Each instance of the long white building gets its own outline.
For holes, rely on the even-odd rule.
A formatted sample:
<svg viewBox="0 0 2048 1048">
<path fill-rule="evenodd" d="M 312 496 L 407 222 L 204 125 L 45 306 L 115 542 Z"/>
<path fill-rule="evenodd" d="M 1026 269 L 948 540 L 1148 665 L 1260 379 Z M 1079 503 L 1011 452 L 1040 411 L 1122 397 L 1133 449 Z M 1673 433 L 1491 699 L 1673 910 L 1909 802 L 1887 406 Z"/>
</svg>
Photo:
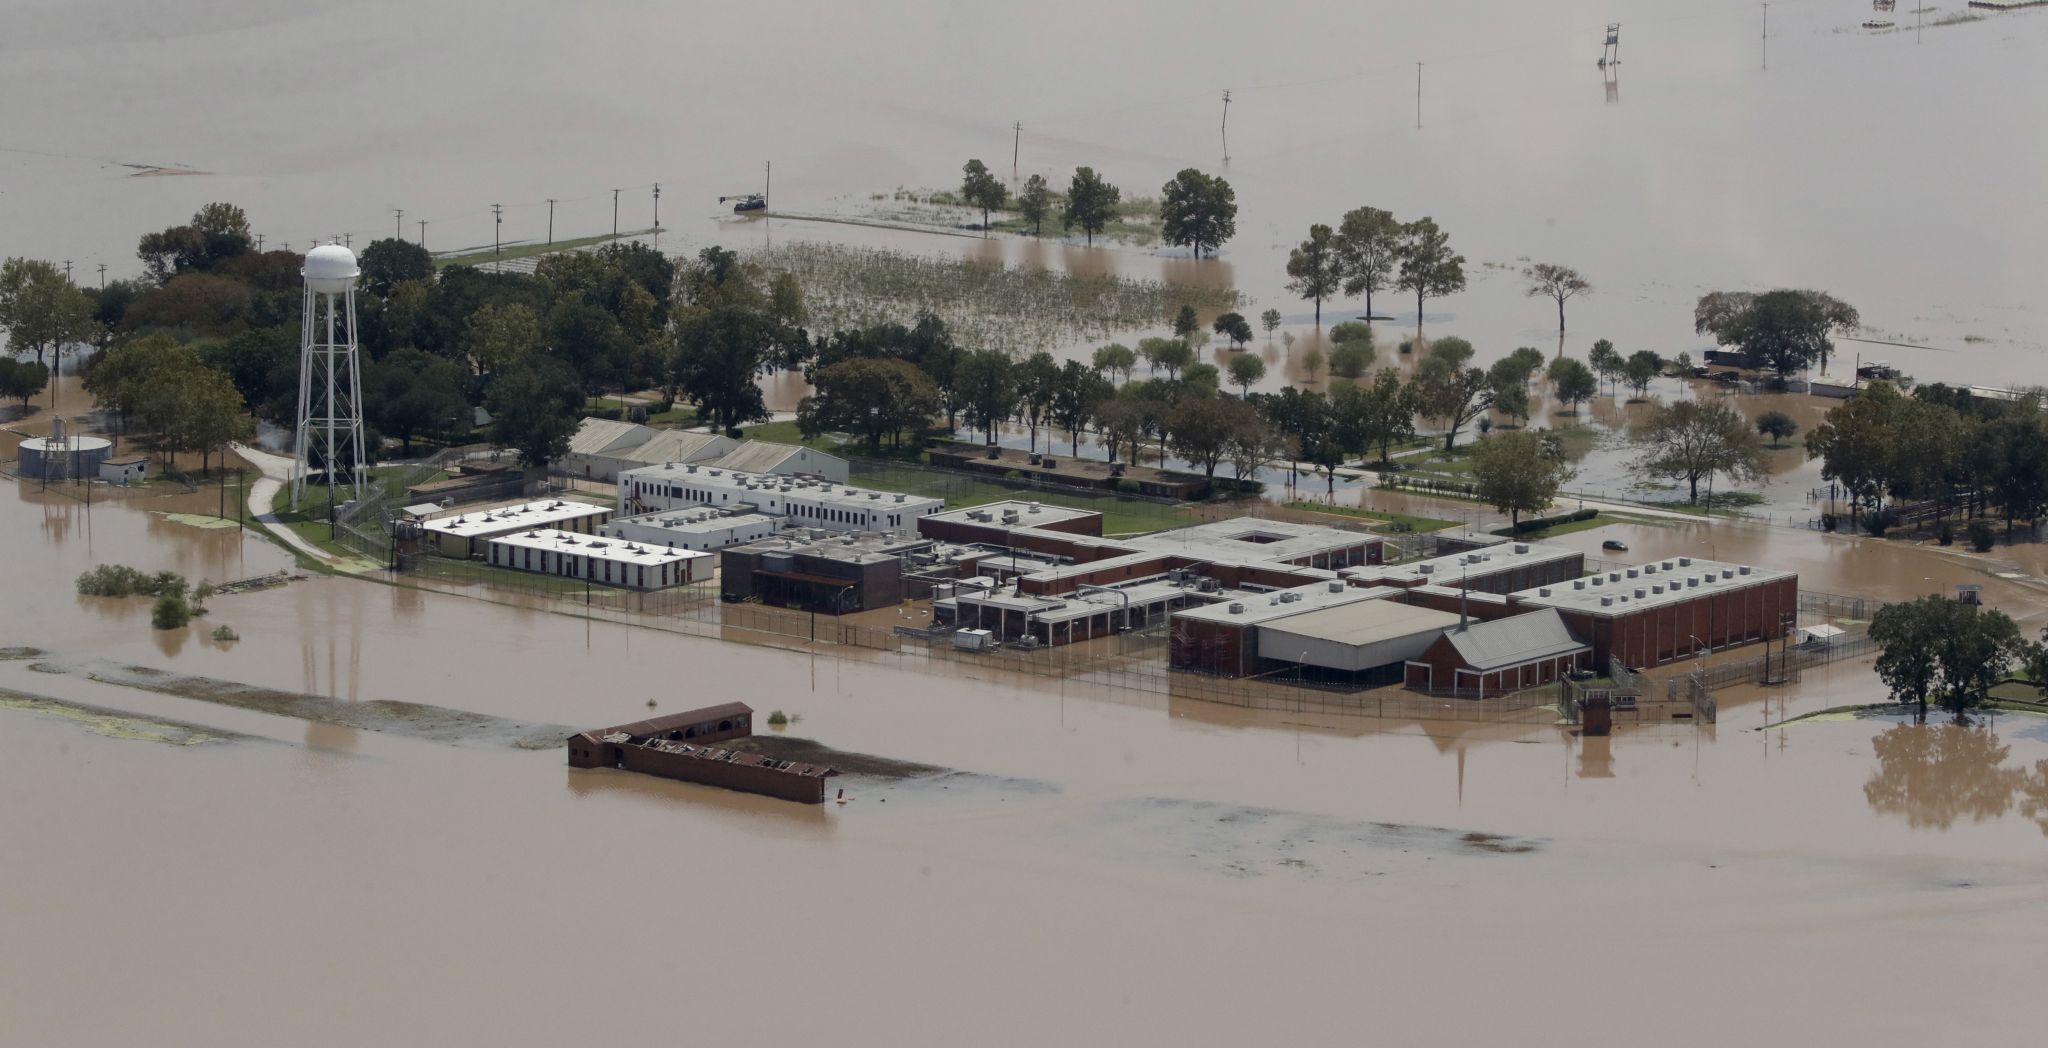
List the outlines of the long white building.
<svg viewBox="0 0 2048 1048">
<path fill-rule="evenodd" d="M 787 519 L 803 527 L 842 532 L 863 531 L 890 533 L 914 531 L 920 518 L 944 511 L 944 500 L 852 487 L 816 478 L 736 471 L 704 464 L 668 463 L 620 473 L 617 508 L 621 516 L 635 516 L 697 506 L 728 508 L 744 507 L 763 516 Z"/>
<path fill-rule="evenodd" d="M 642 590 L 655 590 L 711 580 L 717 558 L 709 553 L 643 545 L 636 542 L 541 528 L 489 539 L 486 559 L 492 566 L 587 580 L 593 583 Z"/>
<path fill-rule="evenodd" d="M 684 550 L 716 551 L 773 537 L 784 529 L 784 520 L 746 511 L 703 506 L 693 508 L 663 511 L 632 517 L 617 518 L 596 528 L 597 534 L 657 546 L 671 546 Z"/>
</svg>

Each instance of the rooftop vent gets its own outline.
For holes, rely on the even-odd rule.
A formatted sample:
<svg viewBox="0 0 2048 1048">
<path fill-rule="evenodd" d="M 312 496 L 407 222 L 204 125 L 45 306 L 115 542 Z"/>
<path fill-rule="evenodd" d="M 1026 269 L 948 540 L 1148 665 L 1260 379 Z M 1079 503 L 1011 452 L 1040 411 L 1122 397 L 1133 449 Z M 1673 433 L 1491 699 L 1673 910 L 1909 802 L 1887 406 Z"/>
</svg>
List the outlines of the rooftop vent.
<svg viewBox="0 0 2048 1048">
<path fill-rule="evenodd" d="M 1594 576 L 1591 581 L 1593 586 L 1598 587 L 1602 586 L 1606 580 L 1604 576 Z"/>
<path fill-rule="evenodd" d="M 1674 565 L 1669 559 L 1662 562 L 1661 567 L 1667 571 L 1672 569 Z"/>
<path fill-rule="evenodd" d="M 1234 602 L 1228 605 L 1228 613 L 1232 615 L 1239 615 L 1244 613 L 1245 607 L 1242 603 Z"/>
<path fill-rule="evenodd" d="M 1029 507 L 1028 512 L 1033 514 L 1037 514 L 1041 512 L 1040 503 L 1036 501 L 1033 501 L 1028 504 Z M 902 498 L 899 495 L 899 500 Z"/>
<path fill-rule="evenodd" d="M 1529 552 L 1529 545 L 1526 543 L 1516 543 L 1514 546 L 1514 552 L 1517 554 L 1525 554 Z"/>
<path fill-rule="evenodd" d="M 1608 572 L 1608 581 L 1613 582 L 1617 582 L 1621 581 L 1622 575 L 1617 571 Z"/>
<path fill-rule="evenodd" d="M 1723 568 L 1721 571 L 1721 578 L 1726 579 L 1732 578 L 1734 574 L 1733 569 L 1729 568 Z"/>
<path fill-rule="evenodd" d="M 673 470 L 674 464 L 673 462 L 667 462 L 662 466 L 665 471 L 669 470 Z"/>
<path fill-rule="evenodd" d="M 1551 596 L 1551 589 L 1548 587 L 1539 588 L 1539 596 L 1547 598 Z"/>
<path fill-rule="evenodd" d="M 1333 593 L 1342 593 L 1346 587 L 1344 582 L 1336 580 L 1328 581 L 1328 592 Z"/>
<path fill-rule="evenodd" d="M 1678 558 L 1679 567 L 1690 567 L 1693 559 L 1688 556 L 1682 556 Z"/>
<path fill-rule="evenodd" d="M 1587 587 L 1584 579 L 1573 580 L 1574 590 L 1583 590 Z"/>
<path fill-rule="evenodd" d="M 895 502 L 902 503 L 908 499 L 906 494 L 899 493 L 895 495 Z"/>
<path fill-rule="evenodd" d="M 1751 567 L 1747 565 L 1743 565 L 1738 567 L 1739 574 L 1746 576 L 1751 573 Z"/>
<path fill-rule="evenodd" d="M 1637 587 L 1634 592 L 1635 596 L 1638 598 L 1645 596 L 1645 590 L 1641 587 Z"/>
<path fill-rule="evenodd" d="M 1614 602 L 1614 598 L 1610 596 L 1601 596 L 1601 604 L 1603 607 L 1612 606 Z"/>
<path fill-rule="evenodd" d="M 1633 567 L 1626 570 L 1626 576 L 1631 579 L 1638 577 L 1639 571 Z"/>
<path fill-rule="evenodd" d="M 1434 564 L 1425 563 L 1419 566 L 1419 573 L 1423 575 L 1429 575 L 1434 573 Z"/>
<path fill-rule="evenodd" d="M 686 466 L 686 472 L 693 474 L 697 472 L 698 468 L 696 464 L 690 464 Z"/>
<path fill-rule="evenodd" d="M 1665 592 L 1665 586 L 1660 583 L 1651 587 L 1653 593 L 1657 594 L 1661 594 Z"/>
<path fill-rule="evenodd" d="M 1658 567 L 1655 563 L 1644 565 L 1641 570 L 1644 575 L 1650 575 L 1656 573 Z"/>
</svg>

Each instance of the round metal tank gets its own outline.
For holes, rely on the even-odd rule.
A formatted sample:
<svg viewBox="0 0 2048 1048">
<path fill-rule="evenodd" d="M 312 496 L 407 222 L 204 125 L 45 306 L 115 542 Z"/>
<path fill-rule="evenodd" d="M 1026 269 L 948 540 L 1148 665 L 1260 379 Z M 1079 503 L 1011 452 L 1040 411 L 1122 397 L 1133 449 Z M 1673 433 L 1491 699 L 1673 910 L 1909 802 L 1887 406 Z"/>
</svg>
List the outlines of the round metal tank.
<svg viewBox="0 0 2048 1048">
<path fill-rule="evenodd" d="M 34 437 L 23 440 L 18 449 L 18 471 L 23 477 L 42 479 L 98 478 L 100 464 L 112 456 L 112 442 L 105 438 L 86 436 L 67 436 L 59 438 Z"/>
<path fill-rule="evenodd" d="M 351 290 L 360 272 L 356 257 L 350 249 L 341 245 L 331 244 L 313 248 L 306 254 L 302 267 L 302 274 L 308 287 L 315 292 L 339 294 Z"/>
</svg>

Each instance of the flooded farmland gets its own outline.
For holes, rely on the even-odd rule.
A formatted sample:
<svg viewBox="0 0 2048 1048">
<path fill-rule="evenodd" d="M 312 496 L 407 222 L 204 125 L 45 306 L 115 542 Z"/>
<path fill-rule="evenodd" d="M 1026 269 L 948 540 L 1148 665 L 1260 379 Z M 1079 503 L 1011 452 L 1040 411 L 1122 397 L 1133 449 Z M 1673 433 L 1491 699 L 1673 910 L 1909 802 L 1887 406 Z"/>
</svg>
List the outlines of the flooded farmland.
<svg viewBox="0 0 2048 1048">
<path fill-rule="evenodd" d="M 2041 942 L 2048 931 L 2048 720 L 2014 713 L 1981 730 L 1817 713 L 1882 697 L 1866 659 L 1808 669 L 1796 686 L 1725 690 L 1718 724 L 1625 721 L 1609 739 L 1548 725 L 1261 711 L 951 664 L 943 675 L 889 657 L 777 650 L 334 576 L 222 597 L 188 630 L 152 631 L 146 600 L 78 597 L 74 576 L 104 562 L 221 581 L 292 569 L 291 556 L 251 531 L 196 525 L 220 493 L 99 501 L 0 477 L 0 908 L 0 1042 L 39 1045 L 559 1044 L 598 1037 L 829 1040 L 838 1044 L 1259 1043 L 1914 1044 L 2039 1039 Z M 240 201 L 273 242 L 389 234 L 396 206 L 440 248 L 490 242 L 489 202 L 508 201 L 508 236 L 537 237 L 546 196 L 578 235 L 609 228 L 612 184 L 663 181 L 664 249 L 818 239 L 1232 285 L 1286 312 L 1295 343 L 1255 347 L 1284 375 L 1313 338 L 1305 307 L 1284 297 L 1280 264 L 1305 225 L 1366 202 L 1438 217 L 1475 264 L 1472 290 L 1428 305 L 1427 330 L 1470 336 L 1485 357 L 1555 338 L 1555 315 L 1508 272 L 1522 255 L 1576 263 L 1602 287 L 1572 309 L 1570 343 L 1692 350 L 1691 299 L 1716 286 L 1825 285 L 1909 347 L 1877 350 L 1926 379 L 2048 382 L 2048 352 L 2033 299 L 2048 240 L 2028 199 L 2048 161 L 2034 114 L 2048 14 L 1869 36 L 1859 3 L 1774 2 L 1766 72 L 1754 5 L 1476 3 L 1423 20 L 1388 2 L 1267 13 L 1202 4 L 1045 8 L 1047 26 L 1090 20 L 1070 59 L 1006 42 L 1016 9 L 626 6 L 355 2 L 302 11 L 234 0 L 187 9 L 120 0 L 29 2 L 14 14 L 0 64 L 0 251 L 133 269 L 132 238 L 218 198 Z M 1146 190 L 1188 163 L 1227 171 L 1246 210 L 1219 261 L 718 214 L 717 194 L 750 189 L 772 156 L 780 207 L 829 215 L 899 185 L 942 184 L 969 153 L 995 161 L 1022 120 L 1025 173 L 1091 164 Z M 733 698 L 800 715 L 790 734 L 964 774 L 853 787 L 849 804 L 812 807 L 564 763 L 561 750 L 518 745 L 535 726 L 595 727 Z M 1617 536 L 1640 558 L 1688 555 L 1797 569 L 1806 588 L 1898 600 L 1974 582 L 2032 636 L 2048 623 L 2048 557 L 2029 544 L 1980 555 L 1763 524 L 1656 519 L 1560 538 L 1590 554 Z M 329 700 L 273 712 L 158 683 L 175 676 Z M 1818 475 L 1791 450 L 1765 511 L 1798 517 Z M 1611 90 L 1592 62 L 1604 22 L 1623 22 L 1628 59 Z M 463 731 L 373 714 L 400 703 L 476 714 Z M 1347 484 L 1338 499 L 1441 516 L 1444 507 Z M 1593 494 L 1629 479 L 1611 450 L 1582 466 Z M 1214 95 L 1235 89 L 1225 169 Z M 1424 127 L 1414 129 L 1414 61 L 1425 61 Z M 134 178 L 131 162 L 209 173 Z"/>
</svg>

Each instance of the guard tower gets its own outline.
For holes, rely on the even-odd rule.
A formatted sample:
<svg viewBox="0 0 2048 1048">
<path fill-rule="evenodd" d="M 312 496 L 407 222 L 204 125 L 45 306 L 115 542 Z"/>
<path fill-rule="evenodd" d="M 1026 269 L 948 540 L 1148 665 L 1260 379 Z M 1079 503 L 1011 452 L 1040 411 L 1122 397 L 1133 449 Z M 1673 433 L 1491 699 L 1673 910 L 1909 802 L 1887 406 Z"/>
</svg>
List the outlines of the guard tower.
<svg viewBox="0 0 2048 1048">
<path fill-rule="evenodd" d="M 1621 27 L 1619 23 L 1607 24 L 1603 53 L 1598 63 L 1602 69 L 1619 65 L 1619 31 Z"/>
<path fill-rule="evenodd" d="M 347 501 L 363 497 L 365 454 L 354 293 L 360 271 L 354 253 L 340 244 L 327 244 L 308 251 L 303 264 L 304 292 L 299 392 L 291 505 L 295 511 L 300 507 L 307 480 L 317 460 L 328 490 L 330 514 L 336 504 L 336 488 L 345 488 Z"/>
</svg>

